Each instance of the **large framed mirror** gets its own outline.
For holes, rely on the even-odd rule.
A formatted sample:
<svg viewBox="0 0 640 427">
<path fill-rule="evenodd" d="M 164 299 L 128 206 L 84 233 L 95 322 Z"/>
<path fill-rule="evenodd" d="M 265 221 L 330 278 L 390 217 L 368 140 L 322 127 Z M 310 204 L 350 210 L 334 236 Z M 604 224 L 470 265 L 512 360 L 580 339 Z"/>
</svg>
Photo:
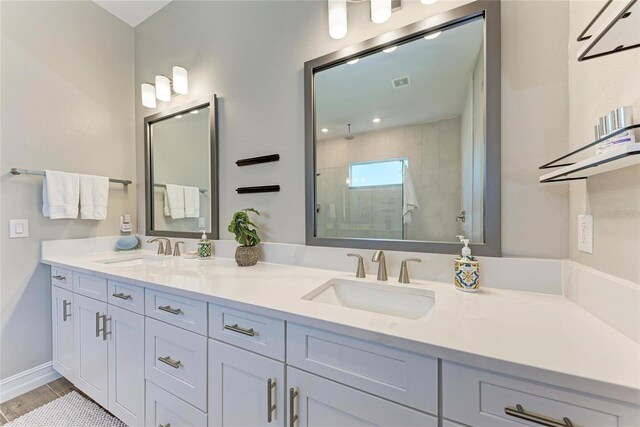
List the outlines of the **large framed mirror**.
<svg viewBox="0 0 640 427">
<path fill-rule="evenodd" d="M 501 256 L 500 233 L 500 1 L 477 1 L 305 63 L 306 217 L 306 240 L 308 245 L 448 253 L 460 252 L 459 235 L 469 237 L 474 255 Z"/>
<path fill-rule="evenodd" d="M 146 117 L 144 122 L 145 130 L 146 208 L 146 234 L 155 236 L 198 238 L 205 229 L 210 238 L 218 239 L 218 198 L 217 153 L 216 97 L 212 95 L 169 110 Z"/>
</svg>

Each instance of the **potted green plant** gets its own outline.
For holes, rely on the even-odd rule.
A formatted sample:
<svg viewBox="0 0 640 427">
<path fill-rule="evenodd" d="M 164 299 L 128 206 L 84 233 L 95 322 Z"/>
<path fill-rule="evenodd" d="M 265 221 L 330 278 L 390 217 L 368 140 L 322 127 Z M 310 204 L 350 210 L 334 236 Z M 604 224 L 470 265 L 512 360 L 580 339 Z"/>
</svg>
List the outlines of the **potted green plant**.
<svg viewBox="0 0 640 427">
<path fill-rule="evenodd" d="M 234 213 L 228 231 L 235 235 L 235 240 L 242 246 L 238 246 L 235 253 L 235 260 L 239 266 L 252 266 L 256 264 L 258 260 L 259 252 L 257 246 L 261 241 L 256 230 L 257 226 L 250 220 L 249 215 L 250 212 L 261 215 L 255 208 L 246 208 Z"/>
</svg>

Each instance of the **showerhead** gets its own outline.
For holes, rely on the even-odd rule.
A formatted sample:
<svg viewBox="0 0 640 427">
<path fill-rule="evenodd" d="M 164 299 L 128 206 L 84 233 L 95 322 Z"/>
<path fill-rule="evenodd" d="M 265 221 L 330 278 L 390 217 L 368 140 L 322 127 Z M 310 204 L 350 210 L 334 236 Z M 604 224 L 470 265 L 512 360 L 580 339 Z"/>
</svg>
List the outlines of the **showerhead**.
<svg viewBox="0 0 640 427">
<path fill-rule="evenodd" d="M 345 140 L 351 140 L 355 139 L 355 135 L 354 137 L 351 133 L 351 124 L 348 124 L 348 133 L 345 137 Z"/>
</svg>

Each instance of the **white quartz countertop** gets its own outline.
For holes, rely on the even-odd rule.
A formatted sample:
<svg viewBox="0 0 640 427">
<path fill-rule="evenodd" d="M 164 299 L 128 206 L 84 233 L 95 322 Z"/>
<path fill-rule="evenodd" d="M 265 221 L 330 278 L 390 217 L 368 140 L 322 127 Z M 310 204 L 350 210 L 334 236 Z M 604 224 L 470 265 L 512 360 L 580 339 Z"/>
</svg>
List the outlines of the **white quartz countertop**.
<svg viewBox="0 0 640 427">
<path fill-rule="evenodd" d="M 222 258 L 205 260 L 164 257 L 152 265 L 122 266 L 97 262 L 104 259 L 133 257 L 132 253 L 101 252 L 77 256 L 46 256 L 41 262 L 122 280 L 152 288 L 186 294 L 196 298 L 240 308 L 246 303 L 259 312 L 289 321 L 330 330 L 436 357 L 498 371 L 640 404 L 640 345 L 562 296 L 484 288 L 478 293 L 470 294 L 457 291 L 452 284 L 416 280 L 410 285 L 398 285 L 395 278 L 389 278 L 389 286 L 409 286 L 432 290 L 435 294 L 435 305 L 430 315 L 422 320 L 410 320 L 304 300 L 303 296 L 333 278 L 339 278 L 375 282 L 375 277 L 356 279 L 354 275 L 338 271 L 262 263 L 252 267 L 237 268 L 234 260 Z M 146 251 L 136 251 L 137 255 L 150 253 Z"/>
</svg>

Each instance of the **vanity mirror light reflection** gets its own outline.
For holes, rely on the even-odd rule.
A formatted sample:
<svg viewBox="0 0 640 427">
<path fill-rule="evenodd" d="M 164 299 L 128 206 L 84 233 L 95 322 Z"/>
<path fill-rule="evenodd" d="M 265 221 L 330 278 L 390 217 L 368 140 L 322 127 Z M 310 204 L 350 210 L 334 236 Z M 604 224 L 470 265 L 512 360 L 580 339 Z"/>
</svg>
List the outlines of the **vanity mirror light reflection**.
<svg viewBox="0 0 640 427">
<path fill-rule="evenodd" d="M 218 227 L 217 192 L 217 156 L 215 95 L 209 98 L 200 100 L 166 111 L 145 118 L 146 200 L 146 235 L 159 235 L 173 237 L 198 238 L 204 229 L 211 238 L 217 238 Z"/>
<path fill-rule="evenodd" d="M 499 6 L 489 2 L 476 2 L 306 63 L 307 92 L 307 243 L 315 245 L 452 253 L 459 251 L 458 234 L 470 238 L 475 253 L 479 255 L 500 255 L 499 88 Z"/>
</svg>

